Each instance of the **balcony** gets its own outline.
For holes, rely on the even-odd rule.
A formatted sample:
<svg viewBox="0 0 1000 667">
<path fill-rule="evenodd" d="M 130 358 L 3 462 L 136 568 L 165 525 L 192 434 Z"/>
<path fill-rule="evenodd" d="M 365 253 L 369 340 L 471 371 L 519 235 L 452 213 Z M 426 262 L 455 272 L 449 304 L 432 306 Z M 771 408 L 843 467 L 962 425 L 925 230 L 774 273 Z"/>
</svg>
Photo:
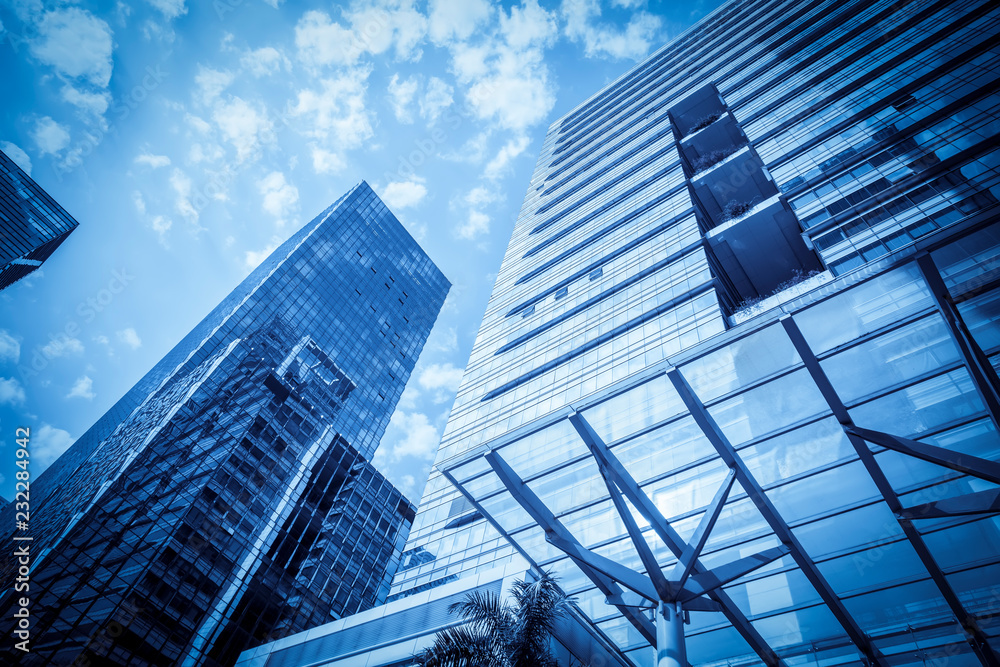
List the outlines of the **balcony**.
<svg viewBox="0 0 1000 667">
<path fill-rule="evenodd" d="M 754 205 L 740 216 L 724 221 L 708 232 L 706 236 L 713 254 L 738 294 L 739 300 L 754 299 L 770 294 L 792 276 L 823 269 L 815 255 L 803 242 L 797 220 L 778 195 L 774 195 Z"/>
<path fill-rule="evenodd" d="M 726 113 L 726 105 L 714 84 L 710 83 L 698 89 L 669 109 L 671 121 L 683 138 L 690 135 L 707 119 L 713 116 L 719 117 Z"/>
</svg>

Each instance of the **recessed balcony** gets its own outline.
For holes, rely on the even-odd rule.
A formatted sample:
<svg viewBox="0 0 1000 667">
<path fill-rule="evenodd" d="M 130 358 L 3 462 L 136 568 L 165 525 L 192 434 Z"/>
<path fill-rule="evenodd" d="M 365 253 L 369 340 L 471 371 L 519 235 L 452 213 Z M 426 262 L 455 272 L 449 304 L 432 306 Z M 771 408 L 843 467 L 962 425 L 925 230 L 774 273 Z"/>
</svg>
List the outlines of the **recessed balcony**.
<svg viewBox="0 0 1000 667">
<path fill-rule="evenodd" d="M 712 117 L 720 118 L 726 111 L 726 105 L 714 84 L 710 83 L 698 89 L 670 108 L 669 112 L 672 122 L 683 138 L 700 128 L 703 124 L 707 124 Z"/>
<path fill-rule="evenodd" d="M 706 170 L 715 155 L 733 153 L 746 144 L 747 140 L 735 119 L 730 113 L 726 112 L 704 127 L 683 138 L 679 145 L 679 150 L 694 173 Z"/>
<path fill-rule="evenodd" d="M 744 146 L 717 163 L 694 175 L 691 180 L 692 189 L 700 205 L 714 226 L 725 221 L 724 209 L 731 204 L 747 203 L 756 204 L 774 196 L 778 191 L 756 153 L 748 146 Z"/>
<path fill-rule="evenodd" d="M 734 218 L 726 220 L 707 233 L 706 237 L 715 257 L 739 296 L 738 300 L 755 299 L 772 293 L 780 285 L 795 276 L 823 269 L 814 252 L 805 246 L 796 218 L 777 193 Z"/>
</svg>

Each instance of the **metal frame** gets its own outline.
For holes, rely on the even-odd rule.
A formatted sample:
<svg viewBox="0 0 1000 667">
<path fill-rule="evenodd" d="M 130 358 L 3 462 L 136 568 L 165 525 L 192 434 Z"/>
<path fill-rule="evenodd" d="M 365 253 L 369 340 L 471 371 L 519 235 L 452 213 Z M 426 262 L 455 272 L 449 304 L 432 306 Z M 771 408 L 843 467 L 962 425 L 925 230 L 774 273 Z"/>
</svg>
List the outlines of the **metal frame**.
<svg viewBox="0 0 1000 667">
<path fill-rule="evenodd" d="M 706 510 L 689 544 L 684 541 L 580 412 L 572 407 L 508 434 L 480 450 L 492 447 L 484 456 L 513 498 L 546 531 L 546 540 L 567 555 L 657 651 L 657 665 L 685 665 L 683 622 L 687 611 L 721 611 L 768 667 L 783 663 L 721 586 L 789 553 L 869 665 L 887 665 L 887 660 L 847 610 L 813 561 L 678 368 L 675 359 L 657 365 L 635 379 L 614 385 L 584 402 L 588 408 L 665 373 L 689 412 L 730 472 Z M 869 443 L 1000 485 L 1000 463 L 856 426 L 791 315 L 787 314 L 753 327 L 738 339 L 779 321 L 809 373 L 911 545 L 965 633 L 968 644 L 983 665 L 1000 667 L 1000 661 L 974 616 L 965 609 L 913 522 L 918 520 L 1000 513 L 1000 489 L 985 490 L 905 508 L 879 465 Z M 567 418 L 588 448 L 645 571 L 640 573 L 584 548 L 501 457 L 498 448 Z M 699 561 L 700 554 L 737 480 L 780 541 L 782 546 L 706 571 Z M 972 337 L 929 254 L 914 258 L 957 347 L 990 419 L 997 425 L 1000 412 L 1000 380 L 985 354 Z M 668 572 L 663 571 L 631 512 L 635 509 L 679 560 Z M 652 612 L 656 619 L 655 627 L 643 612 Z"/>
<path fill-rule="evenodd" d="M 702 571 L 683 581 L 670 581 L 662 571 L 614 484 L 605 477 L 614 503 L 647 570 L 645 575 L 583 547 L 496 451 L 491 451 L 485 458 L 518 504 L 543 528 L 547 542 L 567 555 L 606 596 L 608 603 L 616 606 L 656 650 L 658 667 L 687 667 L 683 627 L 685 611 L 723 611 L 722 602 L 702 596 L 718 591 L 724 585 L 786 555 L 789 549 L 782 545 L 737 560 L 710 571 Z M 682 553 L 686 558 L 674 567 L 691 574 L 706 537 L 718 516 L 735 476 L 731 473 L 710 506 L 696 532 L 697 540 L 686 546 Z M 650 604 L 627 598 L 619 586 L 628 588 Z M 641 612 L 645 609 L 653 609 L 656 617 L 655 629 Z M 762 649 L 769 664 L 780 664 L 772 650 Z M 590 428 L 580 415 L 573 415 L 574 425 Z"/>
<path fill-rule="evenodd" d="M 1000 379 L 985 353 L 972 336 L 954 302 L 930 254 L 926 253 L 916 258 L 916 264 L 929 288 L 937 308 L 947 325 L 953 340 L 958 347 L 966 367 L 981 398 L 996 428 L 1000 429 Z"/>
<path fill-rule="evenodd" d="M 1000 483 L 1000 464 L 960 454 L 914 441 L 856 427 L 849 413 L 791 315 L 785 315 L 779 320 L 816 385 L 847 436 L 890 510 L 943 597 L 964 630 L 969 644 L 984 666 L 1000 667 L 1000 662 L 974 616 L 966 610 L 913 522 L 912 514 L 921 512 L 920 508 L 904 508 L 898 496 L 876 460 L 866 440 L 889 446 L 896 451 Z M 982 498 L 970 498 L 966 496 L 959 503 L 985 509 L 986 504 L 981 502 Z"/>
<path fill-rule="evenodd" d="M 883 666 L 888 665 L 881 653 L 870 641 L 847 610 L 779 513 L 702 402 L 697 398 L 689 384 L 677 368 L 671 368 L 667 374 L 681 398 L 698 425 L 714 447 L 723 461 L 737 472 L 737 478 L 750 498 L 776 535 L 788 547 L 795 562 L 842 626 L 851 640 L 858 648 L 869 664 Z"/>
</svg>

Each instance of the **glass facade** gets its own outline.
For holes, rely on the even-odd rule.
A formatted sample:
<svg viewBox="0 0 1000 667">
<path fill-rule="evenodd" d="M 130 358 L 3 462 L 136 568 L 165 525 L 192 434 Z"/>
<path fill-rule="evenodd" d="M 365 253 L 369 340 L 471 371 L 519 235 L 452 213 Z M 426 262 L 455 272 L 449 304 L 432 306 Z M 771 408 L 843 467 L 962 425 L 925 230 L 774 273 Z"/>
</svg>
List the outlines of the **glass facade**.
<svg viewBox="0 0 1000 667">
<path fill-rule="evenodd" d="M 606 602 L 613 587 L 595 580 L 546 538 L 567 534 L 582 548 L 640 572 L 648 572 L 594 450 L 607 447 L 640 491 L 626 506 L 661 568 L 673 568 L 725 480 L 736 477 L 697 562 L 706 571 L 764 551 L 781 556 L 717 589 L 684 627 L 692 664 L 964 664 L 995 664 L 1000 603 L 1000 534 L 987 497 L 994 479 L 976 468 L 1000 457 L 997 368 L 1000 364 L 1000 258 L 997 67 L 1000 6 L 986 1 L 849 2 L 761 0 L 729 3 L 549 128 L 391 591 L 395 601 L 511 563 L 555 571 L 591 622 L 631 664 L 653 665 L 648 618 Z M 907 443 L 914 441 L 937 448 L 921 459 Z"/>
<path fill-rule="evenodd" d="M 361 183 L 277 250 L 45 474 L 32 511 L 32 651 L 19 664 L 231 665 L 243 649 L 369 608 L 384 601 L 416 509 L 368 463 L 450 288 L 445 278 L 366 184 Z M 134 405 L 129 404 L 140 387 L 154 387 Z"/>
<path fill-rule="evenodd" d="M 0 290 L 4 289 L 37 269 L 69 235 L 79 224 L 4 153 L 0 150 Z"/>
</svg>

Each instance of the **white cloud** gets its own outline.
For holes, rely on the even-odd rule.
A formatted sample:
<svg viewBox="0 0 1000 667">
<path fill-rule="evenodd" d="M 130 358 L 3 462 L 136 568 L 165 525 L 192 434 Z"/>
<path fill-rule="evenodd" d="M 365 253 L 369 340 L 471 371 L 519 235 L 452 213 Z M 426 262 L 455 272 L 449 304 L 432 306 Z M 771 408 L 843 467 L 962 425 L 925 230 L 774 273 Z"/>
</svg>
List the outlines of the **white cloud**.
<svg viewBox="0 0 1000 667">
<path fill-rule="evenodd" d="M 387 439 L 398 438 L 387 451 L 390 458 L 397 461 L 406 456 L 413 456 L 422 459 L 431 460 L 436 452 L 440 439 L 437 429 L 431 424 L 426 415 L 419 413 L 406 413 L 398 409 L 392 415 L 387 431 Z"/>
<path fill-rule="evenodd" d="M 67 7 L 45 13 L 37 24 L 38 38 L 30 43 L 31 52 L 38 60 L 53 67 L 64 76 L 83 78 L 102 89 L 108 86 L 112 71 L 112 32 L 107 23 L 84 10 L 76 7 Z"/>
<path fill-rule="evenodd" d="M 417 48 L 426 30 L 426 19 L 413 6 L 412 0 L 382 0 L 378 3 L 344 12 L 345 25 L 335 21 L 325 12 L 314 10 L 305 13 L 296 26 L 295 41 L 300 61 L 311 67 L 354 65 L 366 54 L 379 55 L 394 47 L 396 59 L 419 59 L 421 54 Z"/>
<path fill-rule="evenodd" d="M 20 358 L 20 342 L 12 336 L 7 330 L 0 330 L 0 362 L 10 361 L 16 364 Z"/>
<path fill-rule="evenodd" d="M 484 175 L 490 179 L 496 179 L 504 175 L 512 161 L 517 157 L 524 153 L 530 143 L 527 136 L 521 135 L 510 139 L 500 150 L 496 156 L 487 164 L 484 170 Z"/>
<path fill-rule="evenodd" d="M 419 179 L 407 180 L 409 181 L 391 182 L 387 184 L 381 196 L 384 201 L 391 210 L 402 209 L 412 207 L 417 205 L 423 200 L 427 193 L 427 188 Z"/>
<path fill-rule="evenodd" d="M 217 104 L 213 112 L 213 119 L 221 130 L 223 137 L 237 149 L 237 159 L 242 162 L 256 153 L 260 145 L 273 143 L 275 138 L 272 124 L 265 108 L 254 106 L 239 97 L 233 97 L 230 101 Z"/>
<path fill-rule="evenodd" d="M 420 113 L 423 118 L 433 121 L 437 119 L 443 111 L 453 104 L 453 88 L 437 77 L 431 77 L 428 82 L 426 91 L 423 97 L 420 101 Z"/>
<path fill-rule="evenodd" d="M 150 4 L 161 12 L 169 20 L 176 18 L 187 13 L 187 8 L 185 5 L 185 0 L 147 0 Z"/>
<path fill-rule="evenodd" d="M 103 117 L 107 110 L 110 104 L 111 98 L 110 94 L 104 91 L 98 93 L 80 90 L 70 84 L 66 84 L 61 90 L 61 96 L 63 100 L 77 107 L 83 111 L 96 117 Z"/>
<path fill-rule="evenodd" d="M 84 347 L 81 341 L 74 337 L 64 336 L 57 338 L 52 338 L 49 343 L 42 347 L 42 351 L 45 356 L 51 358 L 55 358 L 65 356 L 71 354 L 82 354 L 84 351 Z"/>
<path fill-rule="evenodd" d="M 490 220 L 489 216 L 479 211 L 472 210 L 469 214 L 468 218 L 456 230 L 457 237 L 467 240 L 473 240 L 484 234 L 489 233 L 490 224 Z"/>
<path fill-rule="evenodd" d="M 356 148 L 373 135 L 373 120 L 365 105 L 365 96 L 370 69 L 365 68 L 356 68 L 343 72 L 340 76 L 323 79 L 318 90 L 305 89 L 298 93 L 296 103 L 291 110 L 291 114 L 301 119 L 300 131 L 307 136 L 319 140 L 324 147 L 339 150 Z"/>
<path fill-rule="evenodd" d="M 178 212 L 191 223 L 197 223 L 200 215 L 191 202 L 192 181 L 181 169 L 175 168 L 172 173 L 170 179 L 170 184 L 176 194 L 175 206 Z"/>
<path fill-rule="evenodd" d="M 314 169 L 317 174 L 329 174 L 341 171 L 346 167 L 346 162 L 341 156 L 333 152 L 317 146 L 313 144 L 311 147 L 311 155 Z"/>
<path fill-rule="evenodd" d="M 486 0 L 431 0 L 429 7 L 429 34 L 432 41 L 440 46 L 453 39 L 462 40 L 467 40 L 478 27 L 489 19 L 490 11 L 490 3 Z"/>
<path fill-rule="evenodd" d="M 483 186 L 477 186 L 468 192 L 464 199 L 465 203 L 474 208 L 477 208 L 496 201 L 497 197 L 496 193 L 489 189 Z"/>
<path fill-rule="evenodd" d="M 17 145 L 11 142 L 4 141 L 0 143 L 0 149 L 27 174 L 30 176 L 32 168 L 31 160 L 27 153 Z"/>
<path fill-rule="evenodd" d="M 87 400 L 91 400 L 97 396 L 93 391 L 92 387 L 93 383 L 92 379 L 88 376 L 85 375 L 78 378 L 66 396 L 66 398 L 82 398 Z"/>
<path fill-rule="evenodd" d="M 432 364 L 426 367 L 420 374 L 418 378 L 419 385 L 425 389 L 432 390 L 439 389 L 448 391 L 453 393 L 457 391 L 463 375 L 463 369 L 454 367 L 451 363 L 446 363 L 442 364 Z"/>
<path fill-rule="evenodd" d="M 353 40 L 348 47 L 361 53 L 382 54 L 394 47 L 396 59 L 407 60 L 419 60 L 422 54 L 417 47 L 422 40 L 427 28 L 427 21 L 423 15 L 413 7 L 413 0 L 379 0 L 378 2 L 362 7 L 353 9 L 346 14 L 352 26 Z"/>
<path fill-rule="evenodd" d="M 148 166 L 154 169 L 171 165 L 171 161 L 169 157 L 164 155 L 156 155 L 145 152 L 133 158 L 135 163 Z"/>
<path fill-rule="evenodd" d="M 353 36 L 350 30 L 333 21 L 327 13 L 315 9 L 305 13 L 296 26 L 295 31 L 295 40 L 299 59 L 308 66 L 342 65 L 353 64 L 360 54 L 349 46 L 353 43 Z"/>
<path fill-rule="evenodd" d="M 274 237 L 265 248 L 259 251 L 247 251 L 245 254 L 245 263 L 248 268 L 252 269 L 259 265 L 262 261 L 268 257 L 273 251 L 277 249 L 280 244 L 280 239 Z"/>
<path fill-rule="evenodd" d="M 284 218 L 295 209 L 299 199 L 299 193 L 296 187 L 287 182 L 282 172 L 275 171 L 256 182 L 258 191 L 263 197 L 262 205 L 265 211 L 278 218 L 280 223 L 284 223 Z"/>
<path fill-rule="evenodd" d="M 248 51 L 241 58 L 241 63 L 242 67 L 256 77 L 262 77 L 277 73 L 283 68 L 287 70 L 290 66 L 287 58 L 279 51 L 272 47 L 265 47 Z"/>
<path fill-rule="evenodd" d="M 131 327 L 127 328 L 116 332 L 116 336 L 119 341 L 129 346 L 134 350 L 139 348 L 143 344 L 135 329 Z"/>
<path fill-rule="evenodd" d="M 389 83 L 388 90 L 390 97 L 390 103 L 393 109 L 394 114 L 397 120 L 403 123 L 411 123 L 413 120 L 409 107 L 413 100 L 418 90 L 418 81 L 412 77 L 404 81 L 401 81 L 398 74 L 394 74 Z"/>
<path fill-rule="evenodd" d="M 501 128 L 522 131 L 544 120 L 555 104 L 555 91 L 549 80 L 548 70 L 544 63 L 544 48 L 553 43 L 557 33 L 554 16 L 540 7 L 533 0 L 520 9 L 513 7 L 509 16 L 501 12 L 500 29 L 496 36 L 477 45 L 457 44 L 452 49 L 452 68 L 458 80 L 467 90 L 466 101 L 479 119 L 495 121 Z"/>
<path fill-rule="evenodd" d="M 655 42 L 659 41 L 658 37 L 662 24 L 661 19 L 646 12 L 637 12 L 633 14 L 624 30 L 618 30 L 607 25 L 600 25 L 595 22 L 601 15 L 599 0 L 562 0 L 561 12 L 566 23 L 565 30 L 566 35 L 571 41 L 583 43 L 586 56 L 593 58 L 609 58 L 638 60 L 645 57 Z"/>
<path fill-rule="evenodd" d="M 197 100 L 203 104 L 208 105 L 215 101 L 219 96 L 234 80 L 234 75 L 230 72 L 226 70 L 218 70 L 202 66 L 199 66 L 198 72 L 195 77 L 195 83 L 197 87 L 195 95 Z"/>
<path fill-rule="evenodd" d="M 19 405 L 24 403 L 26 397 L 23 388 L 20 383 L 16 378 L 6 378 L 0 377 L 0 405 L 4 404 Z"/>
<path fill-rule="evenodd" d="M 32 460 L 33 470 L 36 476 L 50 465 L 64 452 L 70 447 L 74 440 L 67 431 L 53 427 L 43 423 L 41 427 L 32 431 L 31 445 L 32 449 Z"/>
<path fill-rule="evenodd" d="M 152 228 L 157 233 L 159 242 L 163 247 L 168 247 L 166 236 L 172 225 L 172 220 L 161 215 L 156 215 L 152 221 Z"/>
<path fill-rule="evenodd" d="M 69 143 L 70 139 L 70 135 L 67 127 L 58 123 L 48 116 L 46 116 L 37 120 L 34 128 L 32 132 L 32 136 L 42 155 L 51 154 L 55 154 L 64 149 Z"/>
</svg>

